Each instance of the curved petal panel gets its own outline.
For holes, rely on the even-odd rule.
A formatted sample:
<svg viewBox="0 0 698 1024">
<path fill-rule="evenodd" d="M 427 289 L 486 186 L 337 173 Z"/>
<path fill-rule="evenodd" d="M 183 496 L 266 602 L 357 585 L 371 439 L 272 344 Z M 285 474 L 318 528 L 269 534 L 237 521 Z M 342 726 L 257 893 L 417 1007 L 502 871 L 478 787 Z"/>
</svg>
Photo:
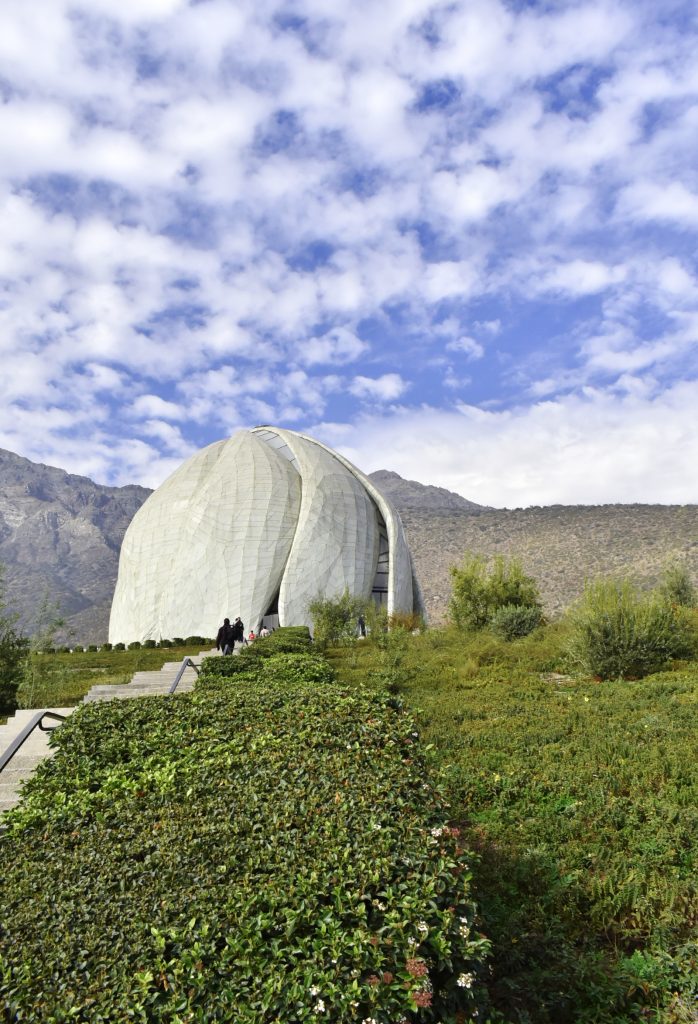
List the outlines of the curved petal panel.
<svg viewBox="0 0 698 1024">
<path fill-rule="evenodd" d="M 268 428 L 263 431 L 265 442 L 287 450 L 285 457 L 294 461 L 302 480 L 302 496 L 296 533 L 283 577 L 279 598 L 279 617 L 282 624 L 311 623 L 308 606 L 317 597 L 337 597 L 347 589 L 353 594 L 369 598 L 378 560 L 378 525 L 375 507 L 363 486 L 335 457 L 331 451 L 304 436 L 282 429 Z"/>
<path fill-rule="evenodd" d="M 300 476 L 286 461 L 248 432 L 241 432 L 228 441 L 216 443 L 191 458 L 151 495 L 132 522 L 125 536 L 109 630 L 110 641 L 213 634 L 224 616 L 240 615 L 245 623 L 255 628 L 278 591 L 298 519 L 301 493 Z"/>
</svg>

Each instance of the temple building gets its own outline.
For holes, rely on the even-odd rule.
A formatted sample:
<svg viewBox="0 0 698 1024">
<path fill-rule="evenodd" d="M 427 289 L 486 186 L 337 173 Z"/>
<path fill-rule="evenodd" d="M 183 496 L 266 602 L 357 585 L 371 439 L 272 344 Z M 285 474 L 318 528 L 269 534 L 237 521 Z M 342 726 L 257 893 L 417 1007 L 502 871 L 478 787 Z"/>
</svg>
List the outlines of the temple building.
<svg viewBox="0 0 698 1024">
<path fill-rule="evenodd" d="M 134 517 L 123 540 L 109 630 L 110 642 L 214 635 L 224 616 L 241 616 L 246 629 L 280 625 L 312 625 L 308 607 L 314 599 L 339 597 L 345 590 L 384 605 L 389 613 L 421 610 L 410 557 L 399 515 L 373 483 L 341 455 L 306 435 L 262 425 L 206 447 L 187 460 L 146 501 Z"/>
</svg>

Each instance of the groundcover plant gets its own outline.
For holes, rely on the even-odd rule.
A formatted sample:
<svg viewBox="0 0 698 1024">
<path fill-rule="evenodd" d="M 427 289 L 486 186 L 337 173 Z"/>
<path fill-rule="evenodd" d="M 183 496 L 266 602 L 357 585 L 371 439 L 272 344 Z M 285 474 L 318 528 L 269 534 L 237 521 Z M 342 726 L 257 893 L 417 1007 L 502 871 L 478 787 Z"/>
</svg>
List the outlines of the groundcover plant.
<svg viewBox="0 0 698 1024">
<path fill-rule="evenodd" d="M 477 931 L 471 892 L 471 858 L 450 818 L 412 719 L 393 696 L 331 682 L 323 662 L 305 653 L 263 657 L 258 653 L 214 662 L 220 669 L 241 661 L 245 669 L 230 677 L 205 671 L 200 692 L 172 699 L 152 698 L 84 706 L 53 737 L 58 750 L 30 782 L 24 803 L 8 817 L 0 845 L 4 873 L 0 919 L 0 1000 L 6 1020 L 112 1022 L 125 1020 L 162 1022 L 219 1021 L 253 1024 L 304 1021 L 412 1022 L 486 1020 L 481 976 L 488 943 Z"/>
</svg>

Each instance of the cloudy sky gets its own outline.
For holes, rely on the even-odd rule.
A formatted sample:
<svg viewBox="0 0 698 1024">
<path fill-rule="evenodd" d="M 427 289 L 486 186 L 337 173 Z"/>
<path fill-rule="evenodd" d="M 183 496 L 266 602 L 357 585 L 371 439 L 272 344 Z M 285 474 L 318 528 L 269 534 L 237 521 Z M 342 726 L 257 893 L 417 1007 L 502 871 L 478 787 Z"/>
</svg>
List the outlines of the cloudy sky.
<svg viewBox="0 0 698 1024">
<path fill-rule="evenodd" d="M 381 0 L 3 0 L 0 10 L 0 361 L 0 447 L 106 482 L 158 484 L 191 452 L 244 426 L 270 423 L 308 432 L 343 451 L 365 471 L 387 468 L 497 506 L 638 501 L 698 502 L 698 60 L 698 14 L 693 0 Z"/>
</svg>

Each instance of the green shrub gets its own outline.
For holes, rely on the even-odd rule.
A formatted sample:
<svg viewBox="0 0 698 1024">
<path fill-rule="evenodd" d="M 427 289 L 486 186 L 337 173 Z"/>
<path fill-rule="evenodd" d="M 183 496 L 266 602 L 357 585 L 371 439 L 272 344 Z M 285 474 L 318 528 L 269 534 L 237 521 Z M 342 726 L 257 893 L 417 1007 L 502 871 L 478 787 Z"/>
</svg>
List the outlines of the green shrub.
<svg viewBox="0 0 698 1024">
<path fill-rule="evenodd" d="M 580 601 L 570 614 L 572 629 L 568 650 L 570 663 L 601 679 L 639 678 L 662 669 L 673 659 L 690 656 L 695 648 L 695 640 L 687 617 L 681 608 L 670 605 L 660 593 L 640 594 L 628 581 L 600 580 L 587 585 Z"/>
<path fill-rule="evenodd" d="M 17 617 L 6 610 L 3 598 L 3 574 L 0 569 L 0 713 L 4 714 L 14 712 L 18 706 L 17 692 L 24 675 L 24 669 L 29 649 L 29 640 L 16 630 Z"/>
<path fill-rule="evenodd" d="M 108 652 L 112 650 L 112 644 L 110 643 L 105 643 L 101 645 L 100 650 L 104 652 Z"/>
<path fill-rule="evenodd" d="M 168 639 L 161 639 L 157 645 L 160 648 L 170 648 L 173 646 L 173 642 Z"/>
<path fill-rule="evenodd" d="M 184 646 L 185 642 L 184 638 L 176 637 L 172 639 L 172 645 L 175 646 Z"/>
<path fill-rule="evenodd" d="M 123 651 L 127 648 L 123 642 L 118 642 L 113 645 L 113 650 L 116 651 Z"/>
<path fill-rule="evenodd" d="M 490 565 L 483 555 L 466 553 L 461 566 L 451 566 L 450 573 L 453 587 L 449 610 L 450 619 L 457 628 L 466 631 L 475 631 L 485 628 L 491 621 L 494 614 L 502 607 L 511 606 L 541 609 L 538 586 L 534 579 L 524 573 L 521 563 L 516 557 L 508 559 L 500 555 L 495 556 Z"/>
<path fill-rule="evenodd" d="M 199 644 L 203 645 L 211 642 L 206 638 L 201 636 L 195 635 L 186 638 L 184 642 L 187 645 L 192 645 Z"/>
<path fill-rule="evenodd" d="M 56 648 L 56 653 L 67 654 L 71 653 L 71 649 L 66 645 L 63 645 Z M 123 645 L 122 648 L 123 650 Z"/>
<path fill-rule="evenodd" d="M 171 699 L 156 698 L 85 705 L 53 737 L 57 755 L 40 766 L 2 841 L 4 909 L 0 919 L 0 1004 L 10 1020 L 195 1022 L 266 1024 L 273 1022 L 448 1021 L 485 1014 L 481 978 L 487 943 L 476 930 L 470 893 L 471 857 L 462 847 L 458 828 L 450 826 L 442 791 L 432 778 L 412 721 L 398 702 L 386 695 L 307 682 L 289 684 L 287 674 L 283 681 Z"/>
<path fill-rule="evenodd" d="M 695 608 L 697 601 L 696 590 L 685 564 L 679 561 L 674 561 L 667 566 L 664 572 L 660 590 L 664 597 L 670 604 L 686 608 Z"/>
<path fill-rule="evenodd" d="M 92 644 L 87 646 L 86 651 L 92 653 L 97 652 L 98 648 L 96 644 Z"/>
<path fill-rule="evenodd" d="M 143 648 L 148 649 L 154 649 L 156 646 L 156 641 L 153 639 L 148 639 L 143 642 Z"/>
<path fill-rule="evenodd" d="M 200 680 L 220 676 L 226 677 L 256 671 L 261 662 L 282 653 L 299 653 L 308 652 L 311 648 L 311 639 L 308 627 L 286 627 L 278 629 L 267 638 L 260 638 L 253 643 L 241 648 L 237 656 L 216 656 L 204 659 L 200 674 Z"/>
<path fill-rule="evenodd" d="M 347 588 L 343 594 L 336 598 L 327 598 L 319 597 L 310 604 L 308 609 L 313 621 L 313 635 L 316 642 L 323 646 L 347 643 L 357 636 L 358 617 L 366 612 L 367 603 L 364 599 L 352 596 Z"/>
<path fill-rule="evenodd" d="M 489 626 L 494 634 L 504 640 L 511 641 L 527 636 L 541 624 L 542 614 L 540 607 L 534 606 L 521 606 L 509 604 L 496 609 L 490 620 Z"/>
</svg>

